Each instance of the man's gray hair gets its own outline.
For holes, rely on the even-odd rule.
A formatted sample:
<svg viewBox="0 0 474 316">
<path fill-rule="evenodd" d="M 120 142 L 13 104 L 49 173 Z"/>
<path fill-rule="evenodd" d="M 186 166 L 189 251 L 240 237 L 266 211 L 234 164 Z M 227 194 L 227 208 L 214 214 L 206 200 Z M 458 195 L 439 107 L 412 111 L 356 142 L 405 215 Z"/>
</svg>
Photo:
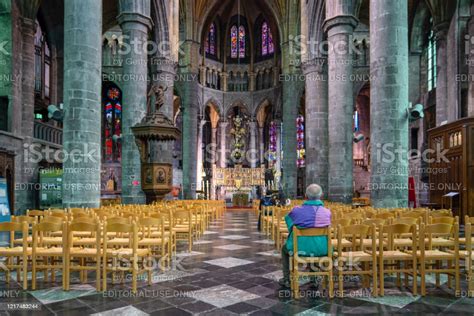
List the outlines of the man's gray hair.
<svg viewBox="0 0 474 316">
<path fill-rule="evenodd" d="M 312 184 L 308 186 L 306 190 L 306 197 L 310 200 L 319 200 L 321 197 L 323 193 L 321 186 L 320 186 L 317 184 Z"/>
</svg>

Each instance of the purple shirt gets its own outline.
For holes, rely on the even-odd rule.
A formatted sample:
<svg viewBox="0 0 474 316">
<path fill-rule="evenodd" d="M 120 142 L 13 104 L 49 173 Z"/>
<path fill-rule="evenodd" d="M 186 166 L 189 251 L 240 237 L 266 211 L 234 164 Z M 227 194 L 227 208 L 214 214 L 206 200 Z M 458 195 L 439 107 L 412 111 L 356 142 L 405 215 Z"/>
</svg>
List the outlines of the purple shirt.
<svg viewBox="0 0 474 316">
<path fill-rule="evenodd" d="M 295 207 L 289 214 L 289 216 L 293 223 L 291 224 L 304 228 L 318 228 L 327 227 L 331 225 L 331 212 L 327 209 L 322 206 L 305 204 L 304 205 Z"/>
</svg>

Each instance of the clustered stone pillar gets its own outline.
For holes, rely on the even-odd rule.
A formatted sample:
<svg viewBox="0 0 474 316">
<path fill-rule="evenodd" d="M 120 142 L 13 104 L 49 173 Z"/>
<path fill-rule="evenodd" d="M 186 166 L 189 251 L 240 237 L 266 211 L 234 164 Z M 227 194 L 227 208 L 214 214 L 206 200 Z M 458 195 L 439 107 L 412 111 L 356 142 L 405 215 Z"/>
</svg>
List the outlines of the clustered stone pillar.
<svg viewBox="0 0 474 316">
<path fill-rule="evenodd" d="M 328 156 L 329 152 L 328 133 L 328 92 L 327 69 L 327 58 L 316 58 L 304 63 L 303 68 L 306 79 L 305 99 L 306 101 L 306 117 L 305 126 L 306 136 L 305 140 L 306 150 L 306 185 L 315 183 L 321 185 L 323 192 L 327 192 L 328 188 L 328 177 L 329 161 Z"/>
<path fill-rule="evenodd" d="M 328 64 L 328 104 L 330 104 L 328 117 L 329 139 L 329 167 L 328 190 L 329 198 L 333 201 L 345 203 L 351 203 L 353 195 L 353 131 L 352 126 L 354 103 L 353 81 L 351 77 L 353 73 L 353 55 L 350 47 L 350 43 L 354 29 L 359 22 L 351 15 L 337 15 L 326 20 L 325 24 L 325 28 L 328 33 L 329 49 Z"/>
<path fill-rule="evenodd" d="M 226 147 L 227 127 L 229 123 L 228 122 L 221 119 L 220 124 L 219 122 L 220 132 L 220 160 L 219 158 L 220 164 L 220 168 L 227 168 Z"/>
<path fill-rule="evenodd" d="M 21 87 L 22 95 L 21 100 L 22 104 L 21 125 L 22 134 L 24 138 L 23 143 L 26 152 L 30 153 L 30 147 L 32 144 L 34 124 L 34 100 L 35 96 L 34 87 L 34 82 L 35 78 L 34 71 L 35 46 L 34 42 L 35 28 L 36 30 L 34 18 L 24 16 L 21 21 L 22 29 L 22 68 Z M 27 184 L 26 189 L 17 191 L 18 197 L 18 201 L 17 208 L 22 209 L 29 209 L 34 208 L 35 194 L 31 184 L 35 183 L 35 172 L 25 172 L 25 170 L 33 170 L 36 166 L 31 160 L 29 155 L 23 158 L 23 170 L 19 179 L 22 183 Z"/>
<path fill-rule="evenodd" d="M 100 174 L 101 152 L 101 93 L 102 23 L 102 1 L 94 0 L 65 0 L 64 5 L 64 109 L 63 145 L 64 151 L 70 156 L 64 161 L 63 190 L 63 207 L 85 207 L 96 208 L 100 206 Z"/>
<path fill-rule="evenodd" d="M 187 73 L 182 73 L 181 76 L 187 78 L 182 84 L 183 95 L 182 99 L 184 107 L 183 114 L 183 130 L 182 132 L 183 146 L 182 150 L 183 154 L 183 181 L 184 199 L 196 199 L 196 182 L 202 180 L 197 178 L 197 160 L 196 160 L 198 149 L 197 141 L 198 125 L 198 73 L 190 72 Z"/>
<path fill-rule="evenodd" d="M 249 124 L 250 134 L 250 141 L 249 152 L 247 155 L 247 159 L 250 160 L 250 164 L 251 168 L 256 168 L 257 166 L 258 155 L 256 146 L 257 140 L 256 141 L 257 133 L 257 122 L 252 120 Z"/>
<path fill-rule="evenodd" d="M 439 24 L 435 26 L 435 35 L 437 46 L 437 62 L 436 60 L 437 68 L 436 97 L 436 125 L 440 126 L 443 121 L 448 121 L 448 62 L 447 57 L 448 53 L 447 40 L 447 36 L 449 24 L 446 22 Z"/>
<path fill-rule="evenodd" d="M 150 8 L 150 0 L 120 0 L 120 12 L 118 18 L 124 37 L 124 43 L 131 46 L 124 57 L 123 74 L 126 79 L 122 83 L 123 100 L 124 108 L 122 122 L 122 204 L 141 204 L 145 203 L 145 196 L 141 187 L 141 163 L 139 150 L 136 144 L 131 128 L 141 121 L 146 114 L 147 98 L 148 63 L 147 52 L 144 45 L 148 39 L 148 32 L 151 27 Z"/>
<path fill-rule="evenodd" d="M 198 139 L 197 148 L 197 190 L 201 190 L 203 189 L 202 185 L 203 171 L 202 173 L 203 167 L 203 128 L 206 122 L 205 120 L 201 120 L 199 123 Z"/>
<path fill-rule="evenodd" d="M 371 73 L 373 77 L 371 81 L 371 141 L 372 155 L 371 199 L 373 207 L 382 208 L 408 207 L 408 158 L 407 154 L 408 146 L 408 117 L 407 113 L 408 101 L 408 10 L 406 1 L 381 0 L 371 0 L 370 20 L 371 48 Z M 395 153 L 395 158 L 390 155 Z"/>
<path fill-rule="evenodd" d="M 264 128 L 263 126 L 259 126 L 259 142 L 260 160 L 260 165 L 264 165 L 265 163 L 265 151 L 264 132 Z"/>
<path fill-rule="evenodd" d="M 283 83 L 283 121 L 282 134 L 283 144 L 282 175 L 281 183 L 285 194 L 289 198 L 296 198 L 297 192 L 297 158 L 296 135 L 296 120 L 298 113 L 299 103 L 299 87 L 296 76 L 288 76 L 292 79 L 286 79 Z"/>
</svg>

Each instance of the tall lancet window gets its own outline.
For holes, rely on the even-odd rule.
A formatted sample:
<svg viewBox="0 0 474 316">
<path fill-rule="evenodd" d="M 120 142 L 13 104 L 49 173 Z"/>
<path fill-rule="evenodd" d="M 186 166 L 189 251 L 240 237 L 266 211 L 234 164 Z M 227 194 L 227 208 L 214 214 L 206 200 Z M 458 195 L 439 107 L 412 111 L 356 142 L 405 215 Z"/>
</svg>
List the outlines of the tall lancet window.
<svg viewBox="0 0 474 316">
<path fill-rule="evenodd" d="M 121 146 L 122 124 L 122 94 L 119 88 L 112 84 L 104 91 L 104 115 L 103 119 L 104 135 L 104 152 L 103 156 L 105 162 L 121 162 Z"/>
<path fill-rule="evenodd" d="M 437 87 L 437 45 L 435 36 L 433 31 L 431 31 L 428 40 L 427 50 L 428 74 L 428 91 L 430 91 Z"/>
<path fill-rule="evenodd" d="M 297 168 L 301 168 L 305 167 L 305 130 L 304 117 L 301 115 L 299 115 L 296 120 L 297 134 L 296 138 L 297 142 Z"/>
<path fill-rule="evenodd" d="M 212 23 L 209 28 L 208 36 L 207 36 L 205 44 L 205 52 L 209 55 L 216 56 L 216 45 L 217 47 L 216 38 L 217 38 L 216 33 L 216 27 L 215 23 Z"/>
<path fill-rule="evenodd" d="M 237 25 L 233 25 L 231 29 L 231 58 L 245 58 L 246 54 L 246 32 L 245 27 L 241 24 L 238 28 Z"/>
<path fill-rule="evenodd" d="M 273 36 L 270 27 L 267 22 L 263 22 L 262 27 L 262 35 L 261 33 L 262 39 L 262 56 L 265 56 L 270 55 L 274 53 L 274 49 Z"/>
</svg>

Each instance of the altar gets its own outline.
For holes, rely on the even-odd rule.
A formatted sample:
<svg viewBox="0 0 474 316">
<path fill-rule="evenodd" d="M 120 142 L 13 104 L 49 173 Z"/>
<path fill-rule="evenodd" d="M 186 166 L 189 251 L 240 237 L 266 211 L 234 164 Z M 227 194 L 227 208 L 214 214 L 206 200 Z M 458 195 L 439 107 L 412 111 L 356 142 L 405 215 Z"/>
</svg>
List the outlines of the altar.
<svg viewBox="0 0 474 316">
<path fill-rule="evenodd" d="M 247 206 L 252 195 L 256 191 L 256 187 L 265 185 L 265 167 L 257 168 L 244 168 L 240 165 L 237 165 L 233 168 L 214 168 L 213 178 L 216 186 L 225 187 L 226 198 L 230 198 L 234 206 Z"/>
</svg>

